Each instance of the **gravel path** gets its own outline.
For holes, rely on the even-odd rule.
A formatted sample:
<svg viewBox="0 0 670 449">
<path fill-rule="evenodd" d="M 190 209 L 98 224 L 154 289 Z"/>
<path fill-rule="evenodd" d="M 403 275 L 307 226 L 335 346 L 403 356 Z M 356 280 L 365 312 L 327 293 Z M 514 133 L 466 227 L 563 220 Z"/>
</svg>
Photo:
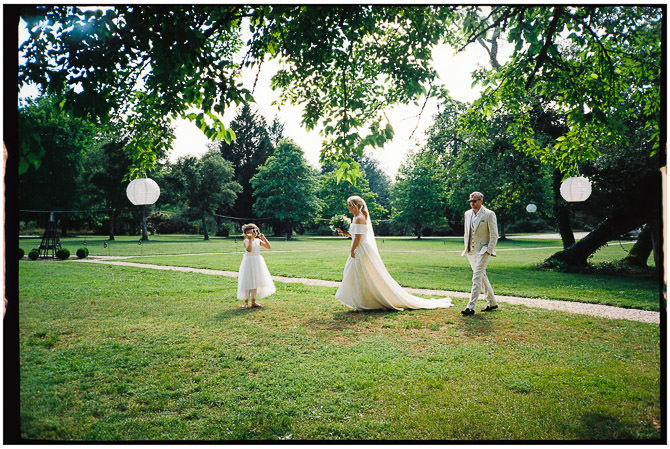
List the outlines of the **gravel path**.
<svg viewBox="0 0 670 449">
<path fill-rule="evenodd" d="M 508 296 L 496 295 L 498 302 L 522 305 L 533 307 L 614 319 L 623 319 L 656 324 L 660 323 L 660 312 L 623 308 L 605 305 L 577 302 Z M 191 272 L 231 277 L 238 277 L 238 272 L 207 269 L 126 262 L 116 260 L 88 259 L 75 260 L 75 262 L 81 262 L 134 267 L 173 271 Z M 272 276 L 273 280 L 285 283 L 300 283 L 315 286 L 338 287 L 341 282 L 315 279 Z M 469 298 L 469 293 L 441 290 L 406 288 L 408 292 L 418 294 L 448 296 L 455 298 Z"/>
</svg>

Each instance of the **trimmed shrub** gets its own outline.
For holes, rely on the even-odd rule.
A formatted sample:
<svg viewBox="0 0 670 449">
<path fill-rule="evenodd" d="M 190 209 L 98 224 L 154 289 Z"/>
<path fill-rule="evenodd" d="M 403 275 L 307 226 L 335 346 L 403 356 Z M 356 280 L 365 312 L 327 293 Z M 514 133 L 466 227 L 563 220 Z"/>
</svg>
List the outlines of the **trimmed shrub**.
<svg viewBox="0 0 670 449">
<path fill-rule="evenodd" d="M 23 259 L 24 255 L 25 255 L 25 251 L 21 248 L 20 247 L 18 253 L 19 259 Z"/>
<path fill-rule="evenodd" d="M 32 249 L 29 253 L 28 255 L 29 259 L 34 260 L 36 260 L 39 256 L 39 250 L 35 249 Z"/>
<path fill-rule="evenodd" d="M 67 260 L 70 256 L 70 252 L 69 250 L 65 248 L 62 248 L 56 251 L 56 257 L 62 260 Z"/>
<path fill-rule="evenodd" d="M 88 256 L 89 252 L 88 248 L 84 247 L 80 247 L 76 252 L 76 254 L 79 259 L 82 259 Z"/>
</svg>

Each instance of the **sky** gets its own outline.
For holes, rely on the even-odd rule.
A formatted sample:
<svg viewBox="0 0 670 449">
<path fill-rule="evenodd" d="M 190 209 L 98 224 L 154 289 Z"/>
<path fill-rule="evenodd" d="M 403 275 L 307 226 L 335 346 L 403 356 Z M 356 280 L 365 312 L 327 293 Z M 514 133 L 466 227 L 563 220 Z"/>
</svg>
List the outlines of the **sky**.
<svg viewBox="0 0 670 449">
<path fill-rule="evenodd" d="M 430 126 L 437 111 L 437 100 L 431 99 L 425 106 L 423 113 L 419 116 L 423 103 L 423 98 L 419 104 L 398 105 L 385 111 L 395 131 L 395 137 L 383 147 L 367 150 L 369 156 L 379 161 L 381 166 L 391 178 L 395 179 L 396 172 L 408 152 L 422 146 L 425 141 L 425 131 Z M 284 134 L 295 141 L 304 151 L 307 160 L 314 168 L 319 168 L 319 154 L 322 138 L 317 130 L 308 131 L 301 126 L 302 107 L 289 104 L 273 105 L 279 94 L 270 88 L 270 79 L 279 67 L 278 62 L 266 61 L 263 66 L 254 93 L 256 104 L 251 106 L 270 123 L 276 115 L 284 125 Z M 447 45 L 436 46 L 433 51 L 433 65 L 439 76 L 439 80 L 449 91 L 453 98 L 460 101 L 471 102 L 477 98 L 481 90 L 479 86 L 472 86 L 472 72 L 482 66 L 489 67 L 487 51 L 480 45 L 475 43 L 468 46 L 464 51 L 457 53 Z M 209 142 L 205 135 L 190 121 L 183 119 L 177 119 L 172 122 L 175 129 L 175 137 L 172 148 L 168 152 L 169 160 L 174 161 L 184 155 L 201 155 L 205 153 Z M 243 71 L 241 81 L 247 89 L 252 89 L 257 69 L 249 68 Z M 499 61 L 504 61 L 511 53 L 511 46 L 499 41 Z M 229 125 L 236 113 L 236 108 L 230 107 L 223 116 L 223 122 Z M 28 87 L 21 90 L 21 97 L 37 95 L 37 89 Z M 19 30 L 19 43 L 23 42 L 28 35 L 24 25 Z"/>
</svg>

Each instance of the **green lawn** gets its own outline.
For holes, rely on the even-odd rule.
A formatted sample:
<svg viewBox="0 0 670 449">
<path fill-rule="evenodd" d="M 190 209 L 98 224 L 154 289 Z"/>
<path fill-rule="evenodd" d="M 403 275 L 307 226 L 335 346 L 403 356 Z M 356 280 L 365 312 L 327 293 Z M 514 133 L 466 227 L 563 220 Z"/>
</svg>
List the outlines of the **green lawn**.
<svg viewBox="0 0 670 449">
<path fill-rule="evenodd" d="M 621 276 L 571 273 L 537 270 L 536 265 L 561 248 L 560 240 L 518 238 L 501 241 L 497 247 L 499 255 L 490 262 L 487 272 L 496 294 L 587 302 L 659 311 L 659 282 L 651 268 L 646 276 Z M 462 239 L 447 238 L 418 240 L 409 238 L 378 238 L 380 253 L 391 275 L 404 287 L 440 289 L 466 292 L 470 290 L 472 273 L 465 257 L 461 257 Z M 135 262 L 237 271 L 242 257 L 242 244 L 239 238 L 215 238 L 206 242 L 200 236 L 152 236 L 149 242 L 139 245 L 136 237 L 121 237 L 103 249 L 104 236 L 93 236 L 64 239 L 63 243 L 74 254 L 85 238 L 91 255 L 125 255 L 144 256 L 127 260 Z M 340 238 L 303 238 L 287 241 L 271 238 L 273 249 L 262 252 L 272 275 L 302 277 L 340 281 L 351 240 Z M 622 259 L 633 242 L 617 242 L 612 246 L 602 248 L 592 257 L 595 263 Z M 39 244 L 39 240 L 22 240 L 21 245 L 26 251 Z"/>
<path fill-rule="evenodd" d="M 21 261 L 20 287 L 21 433 L 24 438 L 47 440 L 194 440 L 289 439 L 606 440 L 660 438 L 660 326 L 507 305 L 502 311 L 465 318 L 458 313 L 466 301 L 458 298 L 451 309 L 360 313 L 351 312 L 334 299 L 334 288 L 277 283 L 277 293 L 264 301 L 263 310 L 241 310 L 235 297 L 236 279 L 218 276 L 55 261 Z"/>
</svg>

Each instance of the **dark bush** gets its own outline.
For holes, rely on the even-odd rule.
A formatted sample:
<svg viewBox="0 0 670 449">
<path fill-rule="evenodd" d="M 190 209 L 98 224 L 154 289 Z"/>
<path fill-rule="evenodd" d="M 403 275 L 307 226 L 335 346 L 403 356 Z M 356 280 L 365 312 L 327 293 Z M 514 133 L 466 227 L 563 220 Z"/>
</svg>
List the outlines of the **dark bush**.
<svg viewBox="0 0 670 449">
<path fill-rule="evenodd" d="M 25 251 L 21 248 L 19 248 L 19 259 L 23 259 L 24 255 L 25 255 Z"/>
<path fill-rule="evenodd" d="M 35 249 L 33 249 L 29 252 L 28 257 L 32 260 L 36 260 L 39 256 L 39 250 Z"/>
<path fill-rule="evenodd" d="M 336 234 L 330 229 L 329 225 L 321 224 L 313 231 L 315 235 L 320 236 L 331 236 Z"/>
<path fill-rule="evenodd" d="M 446 236 L 453 235 L 453 229 L 448 225 L 437 225 L 435 226 L 427 226 L 422 229 L 422 235 L 427 236 Z"/>
<path fill-rule="evenodd" d="M 169 214 L 157 211 L 147 217 L 147 226 L 148 230 L 154 230 L 159 234 L 170 234 L 181 231 L 182 225 L 181 220 L 176 220 Z"/>
<path fill-rule="evenodd" d="M 56 251 L 56 257 L 62 260 L 67 260 L 70 256 L 70 252 L 69 250 L 65 248 L 62 248 Z"/>
<path fill-rule="evenodd" d="M 228 237 L 230 234 L 230 230 L 227 224 L 222 224 L 220 225 L 219 225 L 215 235 L 219 237 Z"/>
<path fill-rule="evenodd" d="M 382 221 L 375 225 L 373 224 L 374 231 L 376 236 L 401 236 L 406 235 L 405 225 L 401 225 L 388 221 Z"/>
<path fill-rule="evenodd" d="M 84 247 L 80 247 L 76 252 L 76 254 L 79 259 L 82 259 L 88 256 L 89 252 L 88 248 Z"/>
<path fill-rule="evenodd" d="M 551 230 L 551 223 L 545 219 L 540 218 L 534 219 L 518 220 L 514 222 L 507 225 L 505 229 L 507 233 L 522 233 L 545 232 Z"/>
</svg>

